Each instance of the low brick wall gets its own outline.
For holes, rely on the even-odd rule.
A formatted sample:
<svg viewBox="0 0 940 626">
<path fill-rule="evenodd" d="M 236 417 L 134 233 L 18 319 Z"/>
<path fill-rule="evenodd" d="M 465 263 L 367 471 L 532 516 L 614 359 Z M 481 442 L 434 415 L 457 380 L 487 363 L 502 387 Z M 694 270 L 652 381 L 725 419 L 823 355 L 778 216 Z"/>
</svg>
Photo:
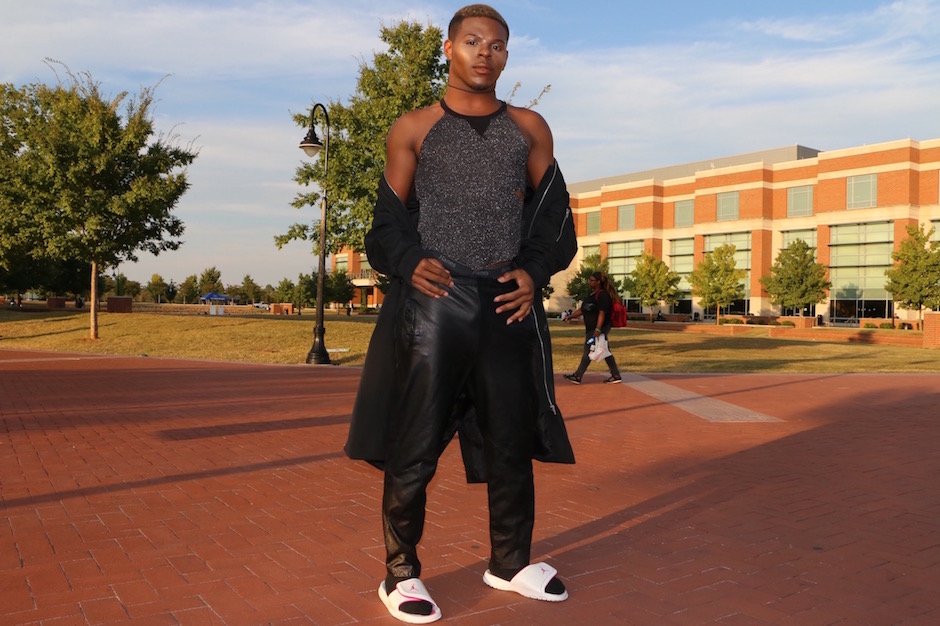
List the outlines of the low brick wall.
<svg viewBox="0 0 940 626">
<path fill-rule="evenodd" d="M 49 297 L 46 301 L 47 308 L 52 309 L 63 309 L 66 307 L 66 303 L 67 299 L 63 297 Z"/>
<path fill-rule="evenodd" d="M 270 305 L 270 310 L 273 315 L 293 315 L 294 311 L 294 307 L 292 303 L 274 303 Z"/>
<path fill-rule="evenodd" d="M 915 331 L 878 330 L 870 329 L 840 328 L 820 328 L 806 329 L 782 327 L 769 327 L 769 336 L 775 338 L 796 339 L 810 341 L 867 344 L 876 345 L 889 345 L 913 347 L 922 347 L 923 342 L 922 333 Z"/>
<path fill-rule="evenodd" d="M 133 307 L 133 299 L 128 296 L 109 296 L 107 299 L 107 312 L 114 313 L 132 313 Z"/>
<path fill-rule="evenodd" d="M 924 325 L 922 347 L 926 348 L 935 349 L 940 348 L 940 313 L 936 312 L 925 312 L 923 322 Z"/>
</svg>

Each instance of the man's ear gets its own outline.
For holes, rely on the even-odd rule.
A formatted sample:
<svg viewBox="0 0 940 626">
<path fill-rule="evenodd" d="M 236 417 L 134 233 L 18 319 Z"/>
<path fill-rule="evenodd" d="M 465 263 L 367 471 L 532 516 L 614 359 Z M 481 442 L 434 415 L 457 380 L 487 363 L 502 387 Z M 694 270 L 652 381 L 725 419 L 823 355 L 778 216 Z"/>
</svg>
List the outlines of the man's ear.
<svg viewBox="0 0 940 626">
<path fill-rule="evenodd" d="M 452 56 L 453 44 L 451 40 L 448 39 L 444 41 L 443 48 L 445 56 L 448 61 L 451 60 Z"/>
</svg>

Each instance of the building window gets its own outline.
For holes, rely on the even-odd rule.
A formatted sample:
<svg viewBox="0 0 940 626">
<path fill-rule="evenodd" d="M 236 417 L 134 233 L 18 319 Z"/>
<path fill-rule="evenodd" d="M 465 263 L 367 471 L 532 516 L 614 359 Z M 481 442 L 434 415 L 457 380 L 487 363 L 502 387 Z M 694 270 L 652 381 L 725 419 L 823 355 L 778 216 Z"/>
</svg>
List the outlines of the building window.
<svg viewBox="0 0 940 626">
<path fill-rule="evenodd" d="M 600 233 L 601 219 L 601 215 L 600 211 L 595 211 L 587 214 L 586 231 L 586 235 L 598 234 Z"/>
<path fill-rule="evenodd" d="M 600 245 L 594 245 L 592 246 L 584 246 L 582 249 L 582 257 L 585 258 L 592 256 L 600 256 Z"/>
<path fill-rule="evenodd" d="M 644 249 L 644 240 L 636 240 L 625 242 L 612 242 L 608 244 L 608 270 L 609 276 L 619 281 L 631 274 L 642 256 Z M 629 298 L 629 294 L 621 294 L 621 295 Z"/>
<path fill-rule="evenodd" d="M 817 248 L 817 231 L 814 229 L 800 229 L 802 230 L 782 231 L 782 249 L 788 248 L 790 244 L 799 239 L 804 241 L 811 248 Z"/>
<path fill-rule="evenodd" d="M 691 285 L 688 280 L 689 276 L 694 269 L 694 238 L 670 240 L 669 268 L 680 276 L 680 280 L 678 287 L 680 292 L 679 299 L 691 299 Z"/>
<path fill-rule="evenodd" d="M 830 321 L 837 324 L 841 323 L 858 324 L 859 318 L 874 318 L 889 317 L 894 313 L 891 297 L 885 289 L 885 271 L 891 267 L 894 235 L 892 222 L 875 222 L 859 224 L 835 225 L 830 229 L 830 265 L 829 278 L 832 284 L 830 306 Z"/>
<path fill-rule="evenodd" d="M 877 205 L 877 174 L 868 174 L 866 175 L 853 176 L 847 178 L 847 209 L 871 208 Z"/>
<path fill-rule="evenodd" d="M 738 219 L 739 211 L 739 192 L 734 191 L 732 192 L 725 192 L 717 194 L 717 221 L 730 221 Z"/>
<path fill-rule="evenodd" d="M 688 227 L 694 225 L 694 199 L 688 199 L 675 202 L 674 211 L 674 223 L 675 227 Z"/>
<path fill-rule="evenodd" d="M 333 270 L 339 273 L 348 273 L 348 256 L 344 254 L 345 255 L 336 255 L 334 261 L 335 259 L 335 264 Z"/>
<path fill-rule="evenodd" d="M 618 207 L 618 230 L 631 230 L 635 229 L 635 218 L 636 208 L 634 204 L 630 204 L 628 205 L 622 205 Z"/>
<path fill-rule="evenodd" d="M 787 189 L 787 217 L 796 217 L 809 216 L 813 215 L 813 185 L 806 185 L 808 186 L 792 187 Z"/>
</svg>

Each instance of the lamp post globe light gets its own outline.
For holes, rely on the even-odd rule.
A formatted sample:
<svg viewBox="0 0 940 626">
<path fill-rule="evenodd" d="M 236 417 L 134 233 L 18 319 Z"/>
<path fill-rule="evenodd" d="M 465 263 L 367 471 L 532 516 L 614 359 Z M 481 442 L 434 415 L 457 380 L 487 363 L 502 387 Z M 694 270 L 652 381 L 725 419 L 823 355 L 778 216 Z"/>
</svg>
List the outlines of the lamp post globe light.
<svg viewBox="0 0 940 626">
<path fill-rule="evenodd" d="M 325 186 L 321 190 L 321 217 L 320 221 L 319 250 L 316 302 L 316 325 L 314 331 L 314 341 L 306 359 L 306 363 L 323 364 L 330 364 L 330 358 L 324 342 L 325 329 L 324 324 L 324 308 L 326 253 L 327 196 Z M 310 127 L 306 136 L 301 142 L 299 147 L 310 157 L 315 157 L 323 148 L 324 170 L 324 182 L 328 173 L 329 155 L 329 119 L 327 109 L 321 104 L 317 102 L 311 110 Z M 321 143 L 314 128 L 317 108 L 321 110 L 325 121 L 325 143 Z"/>
</svg>

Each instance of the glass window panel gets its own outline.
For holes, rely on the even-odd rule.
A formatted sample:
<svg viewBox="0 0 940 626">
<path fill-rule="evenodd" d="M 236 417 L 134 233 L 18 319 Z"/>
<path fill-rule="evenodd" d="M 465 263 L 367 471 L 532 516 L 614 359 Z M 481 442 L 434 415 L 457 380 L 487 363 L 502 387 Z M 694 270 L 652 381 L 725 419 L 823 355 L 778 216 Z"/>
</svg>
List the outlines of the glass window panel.
<svg viewBox="0 0 940 626">
<path fill-rule="evenodd" d="M 673 256 L 685 254 L 694 254 L 694 238 L 688 238 L 686 239 L 681 239 L 671 240 L 671 251 Z"/>
<path fill-rule="evenodd" d="M 867 174 L 865 175 L 852 176 L 847 178 L 847 209 L 853 209 L 875 207 L 877 199 L 877 174 Z"/>
<path fill-rule="evenodd" d="M 792 187 L 787 189 L 787 217 L 811 216 L 813 213 L 813 185 L 806 185 L 808 186 Z"/>
<path fill-rule="evenodd" d="M 798 239 L 802 240 L 808 244 L 811 248 L 815 248 L 817 245 L 817 233 L 815 229 L 806 229 L 802 230 L 786 231 L 782 232 L 782 247 L 787 248 L 791 244 Z"/>
<path fill-rule="evenodd" d="M 586 257 L 591 256 L 595 256 L 600 254 L 600 246 L 585 246 L 582 248 L 583 256 Z"/>
<path fill-rule="evenodd" d="M 636 208 L 634 204 L 622 205 L 618 207 L 618 230 L 631 230 L 635 228 L 635 216 Z"/>
<path fill-rule="evenodd" d="M 600 233 L 601 219 L 601 215 L 599 211 L 595 211 L 588 214 L 587 213 L 586 234 L 596 234 Z"/>
<path fill-rule="evenodd" d="M 735 191 L 731 192 L 725 192 L 717 194 L 717 221 L 724 221 L 737 220 L 739 212 L 739 192 Z"/>
<path fill-rule="evenodd" d="M 689 199 L 675 202 L 674 215 L 675 227 L 686 227 L 694 225 L 694 199 Z"/>
</svg>

